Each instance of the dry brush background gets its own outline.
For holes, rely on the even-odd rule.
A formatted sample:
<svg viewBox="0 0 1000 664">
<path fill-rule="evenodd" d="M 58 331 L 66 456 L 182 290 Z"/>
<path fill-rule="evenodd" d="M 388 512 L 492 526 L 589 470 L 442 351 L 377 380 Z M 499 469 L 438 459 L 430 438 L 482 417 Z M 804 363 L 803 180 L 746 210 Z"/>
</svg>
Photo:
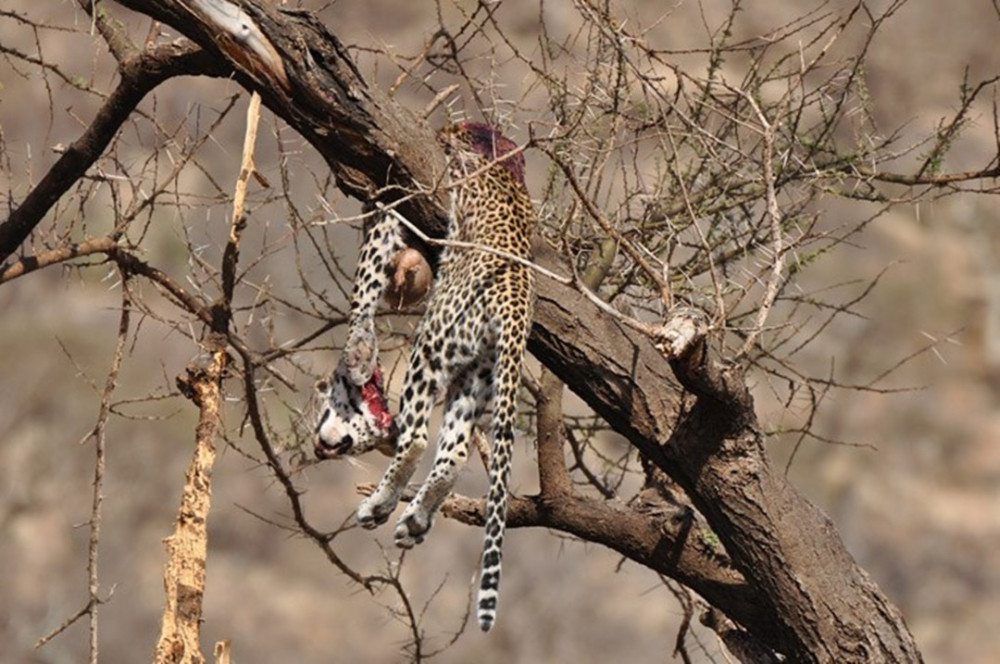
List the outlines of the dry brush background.
<svg viewBox="0 0 1000 664">
<path fill-rule="evenodd" d="M 994 618 L 1000 610 L 1000 463 L 998 401 L 1000 361 L 1000 249 L 996 198 L 965 195 L 896 209 L 819 263 L 807 277 L 814 286 L 872 279 L 891 266 L 859 309 L 866 317 L 841 317 L 797 358 L 801 368 L 819 376 L 834 370 L 840 382 L 864 384 L 930 344 L 891 375 L 889 385 L 922 389 L 889 394 L 839 391 L 822 403 L 813 429 L 829 439 L 864 447 L 806 442 L 788 469 L 796 484 L 833 518 L 852 553 L 903 611 L 928 661 L 989 662 L 1000 647 Z M 120 289 L 114 269 L 51 267 L 0 287 L 0 636 L 4 662 L 79 662 L 88 638 L 82 622 L 37 650 L 33 645 L 86 603 L 86 558 L 94 443 L 77 444 L 93 429 L 119 323 Z M 335 571 L 314 545 L 268 522 L 288 523 L 288 502 L 268 471 L 248 454 L 239 418 L 226 421 L 230 447 L 221 448 L 215 471 L 204 629 L 205 643 L 231 638 L 236 662 L 397 661 L 410 632 L 389 614 L 399 599 L 388 591 L 373 599 Z M 102 553 L 101 651 L 104 661 L 134 661 L 153 652 L 163 601 L 163 539 L 172 529 L 198 413 L 173 387 L 196 348 L 148 284 L 140 287 L 152 309 L 135 314 L 140 333 L 130 338 L 108 430 Z M 683 609 L 656 576 L 605 551 L 540 532 L 518 530 L 507 537 L 502 618 L 488 638 L 470 630 L 438 660 L 459 662 L 668 661 Z M 112 155 L 121 164 L 163 180 L 190 146 L 205 141 L 169 187 L 177 205 L 149 219 L 143 246 L 147 258 L 184 283 L 210 282 L 205 264 L 216 265 L 228 230 L 232 185 L 238 173 L 247 94 L 232 82 L 181 78 L 166 83 L 141 105 L 171 138 L 167 141 L 142 122 L 127 125 Z M 100 103 L 86 88 L 106 89 L 112 76 L 109 60 L 76 2 L 29 3 L 16 0 L 4 9 L 65 31 L 35 30 L 8 15 L 0 16 L 0 47 L 43 55 L 70 75 L 70 80 L 0 59 L 0 204 L 20 199 L 57 156 L 53 146 L 74 140 Z M 938 120 L 954 111 L 963 77 L 984 78 L 1000 73 L 995 37 L 1000 17 L 986 0 L 943 7 L 929 0 L 912 0 L 892 18 L 869 52 L 866 83 L 878 124 L 915 136 L 933 132 Z M 326 249 L 290 250 L 309 240 L 286 221 L 292 205 L 311 223 L 325 217 L 327 201 L 352 214 L 308 145 L 265 112 L 255 164 L 271 187 L 251 187 L 251 216 L 242 247 L 250 288 L 297 303 L 303 272 L 326 291 L 314 299 L 342 307 L 359 233 L 344 224 L 321 227 Z M 481 542 L 478 531 L 441 519 L 427 543 L 406 556 L 401 578 L 417 607 L 428 606 L 423 625 L 430 646 L 444 645 L 461 625 Z M 399 76 L 375 52 L 420 53 L 433 4 L 378 1 L 325 3 L 319 16 L 356 50 L 362 68 L 388 90 Z M 357 465 L 323 463 L 298 477 L 313 518 L 330 530 L 349 518 L 358 499 L 354 485 L 377 479 L 383 460 L 370 457 Z M 334 365 L 329 351 L 301 354 L 280 370 L 296 391 L 281 387 L 270 424 L 293 440 L 314 379 Z M 674 49 L 702 47 L 730 3 L 678 2 L 648 36 Z M 762 380 L 754 392 L 775 459 L 788 459 L 796 437 L 779 433 L 799 425 L 804 405 L 781 403 Z M 317 327 L 313 313 L 276 305 L 270 316 L 246 321 L 246 338 L 262 342 L 301 337 Z M 990 159 L 995 146 L 988 102 L 949 155 L 948 171 L 976 168 Z M 398 557 L 384 528 L 375 543 L 368 534 L 351 530 L 338 540 L 338 549 L 352 565 L 372 573 Z M 752 3 L 739 13 L 735 31 L 744 36 L 763 34 L 818 3 Z M 537 37 L 537 4 L 508 3 L 499 15 L 515 42 L 529 49 Z M 109 222 L 98 205 L 66 202 L 55 214 L 96 231 Z M 497 93 L 518 100 L 521 80 L 506 73 L 504 58 L 487 53 L 477 65 L 494 72 Z M 519 494 L 536 490 L 530 437 L 523 439 L 513 482 Z M 713 634 L 698 630 L 688 646 L 698 661 L 722 661 Z M 656 2 L 626 4 L 638 24 L 650 25 L 668 9 Z M 471 463 L 458 488 L 476 495 L 483 485 L 482 470 Z M 325 255 L 345 259 L 339 286 L 326 282 Z M 397 97 L 417 111 L 427 99 L 403 86 Z M 150 26 L 114 6 L 138 39 Z M 627 448 L 609 435 L 601 444 L 611 458 Z M 859 214 L 854 208 L 831 202 L 827 216 Z M 573 4 L 548 2 L 552 21 Z M 241 97 L 217 126 L 211 127 L 236 94 Z M 544 170 L 545 162 L 529 153 L 529 169 Z"/>
</svg>

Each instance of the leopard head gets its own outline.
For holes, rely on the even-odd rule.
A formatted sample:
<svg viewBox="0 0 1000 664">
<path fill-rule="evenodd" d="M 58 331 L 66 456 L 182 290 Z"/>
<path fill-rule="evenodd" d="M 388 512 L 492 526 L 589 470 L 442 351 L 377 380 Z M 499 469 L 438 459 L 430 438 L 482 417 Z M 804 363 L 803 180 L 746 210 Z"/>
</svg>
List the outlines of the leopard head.
<svg viewBox="0 0 1000 664">
<path fill-rule="evenodd" d="M 316 384 L 320 408 L 315 428 L 314 448 L 317 457 L 325 459 L 360 455 L 374 448 L 388 456 L 394 455 L 399 430 L 389 410 L 385 395 L 381 370 L 376 367 L 369 381 L 361 387 L 352 382 L 349 368 L 341 362 L 329 378 Z"/>
<path fill-rule="evenodd" d="M 463 170 L 475 170 L 490 162 L 496 162 L 510 173 L 515 181 L 524 184 L 525 163 L 523 153 L 517 151 L 516 143 L 502 135 L 497 129 L 485 123 L 473 122 L 460 122 L 442 128 L 438 133 L 438 137 L 447 154 L 454 159 Z"/>
</svg>

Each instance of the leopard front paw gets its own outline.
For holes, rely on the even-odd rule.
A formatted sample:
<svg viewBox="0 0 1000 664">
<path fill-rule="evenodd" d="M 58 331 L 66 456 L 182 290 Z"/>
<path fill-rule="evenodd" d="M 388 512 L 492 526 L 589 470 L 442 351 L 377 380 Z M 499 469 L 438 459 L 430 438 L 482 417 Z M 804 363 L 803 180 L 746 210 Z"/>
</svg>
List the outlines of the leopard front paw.
<svg viewBox="0 0 1000 664">
<path fill-rule="evenodd" d="M 363 386 L 371 379 L 376 367 L 378 354 L 377 339 L 373 325 L 362 325 L 354 326 L 348 335 L 341 361 L 347 369 L 351 382 L 358 386 Z"/>
</svg>

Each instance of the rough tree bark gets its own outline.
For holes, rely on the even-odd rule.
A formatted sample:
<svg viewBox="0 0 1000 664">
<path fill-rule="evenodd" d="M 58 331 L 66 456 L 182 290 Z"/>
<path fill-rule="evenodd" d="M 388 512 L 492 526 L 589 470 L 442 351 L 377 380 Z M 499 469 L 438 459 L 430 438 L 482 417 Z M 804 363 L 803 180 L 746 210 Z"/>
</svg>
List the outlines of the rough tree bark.
<svg viewBox="0 0 1000 664">
<path fill-rule="evenodd" d="M 800 495 L 768 461 L 751 398 L 740 366 L 724 364 L 715 358 L 702 331 L 666 347 L 622 327 L 573 288 L 542 278 L 530 351 L 686 493 L 725 547 L 726 554 L 713 553 L 684 523 L 568 496 L 551 500 L 520 498 L 512 501 L 510 524 L 554 527 L 606 545 L 691 587 L 749 632 L 760 643 L 796 662 L 919 662 L 923 660 L 900 614 L 850 556 L 830 520 Z M 239 43 L 220 38 L 220 30 L 189 9 L 194 0 L 118 0 L 121 4 L 172 26 L 202 47 L 215 65 L 204 65 L 203 74 L 219 75 L 208 68 L 228 61 L 241 85 L 260 93 L 266 105 L 311 143 L 324 157 L 345 193 L 366 200 L 376 198 L 388 203 L 404 200 L 399 209 L 412 222 L 433 236 L 444 227 L 443 209 L 436 198 L 411 193 L 432 188 L 443 168 L 443 156 L 434 146 L 431 127 L 364 80 L 339 40 L 308 12 L 280 10 L 260 0 L 238 0 L 282 60 L 282 72 L 251 66 Z M 450 515 L 472 522 L 479 518 L 477 502 L 450 505 Z M 567 273 L 564 259 L 550 252 L 540 252 L 540 263 Z M 42 217 L 17 218 L 17 232 L 30 231 Z M 679 381 L 687 392 L 679 404 L 672 385 Z M 182 73 L 198 71 L 191 59 Z M 690 326 L 697 316 L 675 321 Z"/>
</svg>

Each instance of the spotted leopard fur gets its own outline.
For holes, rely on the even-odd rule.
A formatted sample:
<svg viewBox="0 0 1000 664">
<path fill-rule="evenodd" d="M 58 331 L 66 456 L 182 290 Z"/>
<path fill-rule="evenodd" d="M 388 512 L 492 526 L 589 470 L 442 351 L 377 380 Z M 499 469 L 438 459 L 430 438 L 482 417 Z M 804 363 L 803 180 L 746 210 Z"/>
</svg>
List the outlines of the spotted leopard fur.
<svg viewBox="0 0 1000 664">
<path fill-rule="evenodd" d="M 398 429 L 388 407 L 378 362 L 378 351 L 375 327 L 375 314 L 382 295 L 392 294 L 396 259 L 402 253 L 408 251 L 399 224 L 385 215 L 373 214 L 363 229 L 365 238 L 359 258 L 351 298 L 351 305 L 345 349 L 337 366 L 329 378 L 317 384 L 319 407 L 315 427 L 315 453 L 321 459 L 336 458 L 345 454 L 356 454 L 374 448 L 390 456 L 394 453 Z"/>
<path fill-rule="evenodd" d="M 402 514 L 395 529 L 395 544 L 407 549 L 423 541 L 437 511 L 455 483 L 459 469 L 467 461 L 473 425 L 492 406 L 491 433 L 492 443 L 477 617 L 484 632 L 490 630 L 496 620 L 510 470 L 521 368 L 533 312 L 534 276 L 530 269 L 505 257 L 475 249 L 447 248 L 441 257 L 438 276 L 423 317 L 418 326 L 401 396 L 398 439 L 393 459 L 372 495 L 358 506 L 357 521 L 368 529 L 383 524 L 394 510 L 427 444 L 429 419 L 437 396 L 444 392 L 445 404 L 433 469 Z M 524 161 L 514 143 L 489 126 L 478 123 L 459 123 L 440 130 L 439 139 L 449 156 L 450 239 L 490 247 L 526 259 L 531 257 L 531 236 L 536 219 L 524 181 Z M 373 321 L 374 309 L 387 283 L 391 256 L 401 249 L 400 231 L 384 216 L 368 232 L 355 280 L 349 335 L 340 370 L 357 385 L 367 385 L 375 372 L 377 355 Z M 360 454 L 376 446 L 377 435 L 364 436 L 353 430 L 349 445 L 330 427 L 317 427 L 317 450 L 335 450 L 337 454 Z"/>
</svg>

